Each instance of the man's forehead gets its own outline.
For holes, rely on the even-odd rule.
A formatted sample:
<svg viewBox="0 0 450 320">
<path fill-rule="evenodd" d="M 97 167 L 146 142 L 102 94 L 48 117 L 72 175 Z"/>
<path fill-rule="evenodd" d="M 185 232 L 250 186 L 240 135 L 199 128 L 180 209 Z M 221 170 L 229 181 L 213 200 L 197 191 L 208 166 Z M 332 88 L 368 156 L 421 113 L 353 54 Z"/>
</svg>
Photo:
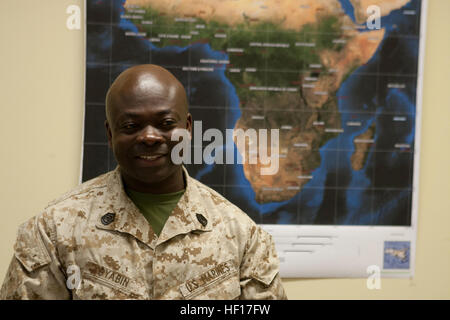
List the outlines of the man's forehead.
<svg viewBox="0 0 450 320">
<path fill-rule="evenodd" d="M 157 107 L 152 106 L 149 108 L 130 108 L 122 109 L 118 110 L 117 115 L 117 121 L 128 119 L 134 119 L 145 118 L 149 116 L 152 118 L 161 118 L 167 116 L 173 116 L 177 118 L 181 117 L 180 111 L 175 108 Z"/>
<path fill-rule="evenodd" d="M 162 81 L 151 74 L 142 74 L 138 76 L 128 77 L 121 80 L 118 84 L 111 87 L 111 92 L 115 97 L 119 97 L 123 100 L 140 100 L 146 98 L 151 98 L 151 97 L 163 99 L 174 99 L 177 93 L 177 89 L 175 84 L 168 81 Z"/>
<path fill-rule="evenodd" d="M 161 97 L 165 97 L 169 99 L 173 99 L 177 93 L 177 88 L 176 83 L 168 81 L 163 81 L 164 79 L 157 78 L 152 74 L 147 73 L 139 75 L 130 86 L 131 91 L 130 94 L 138 96 L 145 96 L 152 95 Z"/>
<path fill-rule="evenodd" d="M 150 107 L 153 109 L 184 109 L 182 100 L 176 90 L 176 88 L 171 87 L 169 88 L 161 88 L 161 90 L 139 90 L 131 92 L 120 92 L 114 95 L 113 102 L 114 109 L 144 109 Z"/>
</svg>

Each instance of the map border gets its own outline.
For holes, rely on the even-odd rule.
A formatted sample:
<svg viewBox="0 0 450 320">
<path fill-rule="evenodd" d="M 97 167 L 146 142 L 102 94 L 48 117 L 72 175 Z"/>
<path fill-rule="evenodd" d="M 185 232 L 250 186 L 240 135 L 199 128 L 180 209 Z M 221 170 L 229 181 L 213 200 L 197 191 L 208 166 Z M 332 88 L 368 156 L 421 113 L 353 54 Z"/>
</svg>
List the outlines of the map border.
<svg viewBox="0 0 450 320">
<path fill-rule="evenodd" d="M 260 226 L 273 235 L 276 245 L 280 238 L 286 238 L 290 236 L 294 239 L 306 237 L 333 239 L 331 243 L 324 243 L 324 246 L 330 247 L 334 257 L 344 258 L 345 270 L 329 262 L 329 250 L 314 253 L 315 257 L 311 260 L 311 252 L 306 252 L 310 257 L 309 262 L 304 260 L 304 254 L 300 255 L 296 258 L 292 256 L 288 257 L 279 252 L 280 262 L 280 273 L 283 278 L 312 278 L 323 277 L 340 278 L 344 277 L 361 278 L 367 278 L 368 266 L 383 266 L 384 253 L 383 248 L 385 241 L 410 241 L 411 245 L 410 258 L 410 268 L 406 270 L 381 271 L 381 276 L 389 278 L 393 277 L 400 278 L 414 277 L 418 217 L 420 158 L 422 121 L 424 65 L 426 46 L 426 36 L 428 8 L 428 0 L 420 0 L 421 7 L 416 95 L 414 150 L 411 205 L 411 225 L 398 227 L 374 226 L 331 226 L 309 225 L 273 225 L 265 224 Z M 82 116 L 85 120 L 86 112 L 87 42 L 87 0 L 83 0 L 84 28 L 83 34 L 84 42 L 83 64 L 84 69 L 83 108 Z M 84 150 L 85 122 L 83 121 L 82 127 L 80 161 L 79 183 L 82 183 Z M 354 256 L 350 256 L 341 248 L 346 247 L 348 252 L 348 246 L 357 248 L 359 261 L 354 261 Z M 359 243 L 355 245 L 355 235 L 358 235 Z M 362 249 L 364 254 L 360 255 Z"/>
</svg>

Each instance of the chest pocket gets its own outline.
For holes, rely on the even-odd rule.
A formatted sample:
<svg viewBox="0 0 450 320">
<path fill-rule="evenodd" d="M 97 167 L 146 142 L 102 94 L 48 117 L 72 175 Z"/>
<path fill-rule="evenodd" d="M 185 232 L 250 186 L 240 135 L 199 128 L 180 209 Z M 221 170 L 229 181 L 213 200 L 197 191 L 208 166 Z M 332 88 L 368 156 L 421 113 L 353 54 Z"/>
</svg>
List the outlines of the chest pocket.
<svg viewBox="0 0 450 320">
<path fill-rule="evenodd" d="M 240 295 L 240 284 L 238 272 L 232 261 L 228 261 L 219 265 L 196 277 L 188 280 L 179 286 L 182 295 L 185 299 L 206 300 L 230 300 L 238 298 Z"/>
</svg>

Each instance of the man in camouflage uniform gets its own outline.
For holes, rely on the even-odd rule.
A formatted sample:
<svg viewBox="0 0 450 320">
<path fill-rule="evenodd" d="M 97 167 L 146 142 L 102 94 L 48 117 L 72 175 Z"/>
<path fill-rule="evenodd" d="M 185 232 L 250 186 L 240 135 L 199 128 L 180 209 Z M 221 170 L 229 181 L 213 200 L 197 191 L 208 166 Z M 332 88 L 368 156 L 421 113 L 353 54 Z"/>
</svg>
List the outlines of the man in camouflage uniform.
<svg viewBox="0 0 450 320">
<path fill-rule="evenodd" d="M 186 95 L 183 87 L 169 71 L 154 65 L 141 65 L 126 70 L 116 79 L 108 92 L 106 103 L 108 139 L 119 165 L 115 170 L 84 183 L 52 203 L 41 213 L 20 226 L 14 248 L 15 252 L 0 292 L 0 299 L 286 299 L 278 271 L 278 261 L 272 238 L 239 209 L 213 190 L 190 177 L 185 169 L 171 161 L 170 153 L 176 142 L 169 139 L 176 128 L 191 132 L 192 118 L 188 111 Z M 163 222 L 161 232 L 156 232 L 151 220 L 147 219 L 127 193 L 128 189 L 147 194 L 171 194 L 185 190 Z"/>
</svg>

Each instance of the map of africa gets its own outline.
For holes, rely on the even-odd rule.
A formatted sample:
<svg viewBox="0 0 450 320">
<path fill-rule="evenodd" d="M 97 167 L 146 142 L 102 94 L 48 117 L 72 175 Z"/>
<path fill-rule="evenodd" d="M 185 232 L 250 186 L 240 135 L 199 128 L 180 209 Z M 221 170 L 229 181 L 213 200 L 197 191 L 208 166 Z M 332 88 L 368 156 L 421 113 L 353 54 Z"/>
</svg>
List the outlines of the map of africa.
<svg viewBox="0 0 450 320">
<path fill-rule="evenodd" d="M 273 175 L 260 175 L 260 164 L 186 164 L 191 175 L 225 196 L 259 224 L 360 225 L 386 225 L 409 226 L 411 222 L 411 203 L 415 132 L 420 19 L 420 0 L 267 0 L 263 1 L 237 0 L 137 0 L 115 1 L 93 0 L 87 2 L 86 108 L 83 171 L 83 181 L 116 167 L 104 133 L 104 98 L 108 87 L 119 73 L 134 64 L 155 63 L 168 69 L 185 85 L 194 121 L 202 121 L 203 131 L 209 128 L 228 129 L 279 129 L 279 171 Z M 380 28 L 371 25 L 370 5 L 376 5 L 381 15 Z M 233 143 L 222 146 L 224 150 L 234 149 L 242 154 L 246 150 L 238 150 Z M 192 148 L 203 148 L 207 142 Z"/>
</svg>

